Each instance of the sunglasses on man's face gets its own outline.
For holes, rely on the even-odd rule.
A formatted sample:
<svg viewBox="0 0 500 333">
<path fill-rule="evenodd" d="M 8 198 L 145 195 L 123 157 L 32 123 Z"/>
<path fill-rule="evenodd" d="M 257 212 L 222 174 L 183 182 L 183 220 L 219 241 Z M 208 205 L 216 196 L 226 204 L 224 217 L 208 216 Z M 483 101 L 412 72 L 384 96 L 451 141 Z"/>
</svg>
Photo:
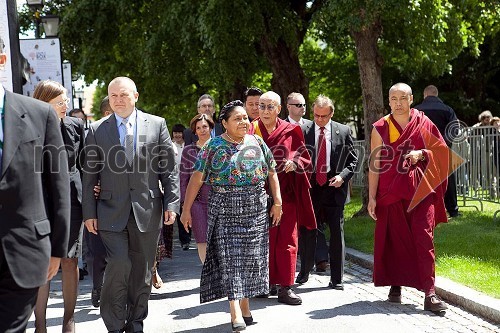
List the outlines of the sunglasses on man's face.
<svg viewBox="0 0 500 333">
<path fill-rule="evenodd" d="M 304 107 L 306 107 L 306 104 L 298 103 L 292 103 L 288 105 L 291 105 L 295 106 L 299 108 Z"/>
</svg>

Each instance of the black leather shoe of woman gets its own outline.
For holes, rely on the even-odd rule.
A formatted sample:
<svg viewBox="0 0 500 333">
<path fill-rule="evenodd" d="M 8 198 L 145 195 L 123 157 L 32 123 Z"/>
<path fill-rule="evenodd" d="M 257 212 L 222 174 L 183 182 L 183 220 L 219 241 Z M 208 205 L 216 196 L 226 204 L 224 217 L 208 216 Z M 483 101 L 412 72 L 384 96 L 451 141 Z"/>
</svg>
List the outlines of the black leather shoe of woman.
<svg viewBox="0 0 500 333">
<path fill-rule="evenodd" d="M 253 318 L 251 315 L 247 317 L 243 316 L 244 321 L 247 326 L 252 325 L 253 323 Z"/>
</svg>

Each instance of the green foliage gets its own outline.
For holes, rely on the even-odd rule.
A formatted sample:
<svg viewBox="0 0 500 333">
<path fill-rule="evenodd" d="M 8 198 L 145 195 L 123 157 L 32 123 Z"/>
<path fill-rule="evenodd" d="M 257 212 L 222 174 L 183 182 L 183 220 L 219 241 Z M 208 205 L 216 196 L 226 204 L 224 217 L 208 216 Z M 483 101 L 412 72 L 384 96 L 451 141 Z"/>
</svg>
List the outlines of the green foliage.
<svg viewBox="0 0 500 333">
<path fill-rule="evenodd" d="M 361 95 L 361 90 L 359 82 L 359 70 L 357 65 L 353 48 L 339 51 L 331 46 L 324 43 L 320 43 L 318 40 L 308 36 L 305 40 L 300 51 L 301 63 L 305 71 L 308 75 L 310 88 L 310 98 L 311 102 L 320 94 L 328 96 L 335 102 L 335 112 L 334 119 L 342 123 L 359 120 L 363 118 Z"/>
<path fill-rule="evenodd" d="M 195 112 L 195 103 L 200 95 L 208 92 L 214 96 L 219 107 L 230 99 L 239 98 L 246 86 L 258 86 L 266 90 L 271 89 L 272 76 L 283 75 L 274 68 L 277 60 L 263 49 L 263 38 L 268 39 L 276 45 L 284 40 L 287 47 L 280 52 L 299 53 L 301 68 L 306 74 L 312 101 L 320 92 L 329 96 L 336 101 L 336 119 L 342 122 L 355 119 L 361 125 L 363 115 L 359 74 L 352 33 L 369 27 L 374 22 L 382 26 L 382 33 L 377 43 L 383 68 L 383 84 L 385 88 L 395 81 L 405 80 L 417 84 L 425 84 L 424 80 L 450 80 L 449 88 L 466 112 L 475 113 L 474 109 L 487 106 L 496 107 L 499 93 L 493 91 L 486 96 L 471 87 L 484 76 L 492 83 L 496 77 L 489 69 L 494 69 L 498 58 L 492 51 L 489 58 L 477 58 L 486 51 L 483 46 L 485 38 L 498 31 L 499 1 L 464 0 L 458 1 L 411 0 L 407 2 L 392 0 L 322 0 L 306 1 L 180 0 L 176 1 L 144 0 L 52 0 L 44 8 L 45 13 L 59 14 L 62 18 L 61 36 L 64 58 L 71 62 L 74 70 L 91 82 L 96 79 L 104 85 L 118 75 L 129 75 L 137 84 L 141 95 L 139 103 L 146 111 L 166 116 L 167 120 L 187 122 Z M 20 17 L 22 28 L 27 29 L 32 23 L 32 14 L 25 8 Z M 470 87 L 464 92 L 458 84 L 467 85 L 467 81 L 459 78 L 469 78 Z M 458 57 L 467 60 L 467 67 L 460 68 L 462 61 L 453 61 Z M 482 91 L 492 89 L 488 87 L 481 86 Z M 496 48 L 496 39 L 490 43 Z M 292 74 L 297 68 L 290 68 Z"/>
</svg>

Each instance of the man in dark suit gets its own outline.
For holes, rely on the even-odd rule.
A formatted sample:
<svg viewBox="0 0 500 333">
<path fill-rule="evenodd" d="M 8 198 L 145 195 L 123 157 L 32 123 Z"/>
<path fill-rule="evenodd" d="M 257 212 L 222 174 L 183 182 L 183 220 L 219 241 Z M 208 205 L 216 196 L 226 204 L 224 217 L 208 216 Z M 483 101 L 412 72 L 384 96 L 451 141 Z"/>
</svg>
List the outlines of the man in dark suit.
<svg viewBox="0 0 500 333">
<path fill-rule="evenodd" d="M 458 135 L 459 126 L 459 122 L 453 109 L 442 101 L 438 96 L 438 91 L 437 87 L 433 85 L 429 85 L 424 90 L 424 99 L 421 104 L 415 106 L 415 109 L 422 111 L 436 126 L 446 142 L 447 146 L 451 148 L 453 139 Z M 455 173 L 452 173 L 448 178 L 448 186 L 444 198 L 446 209 L 450 217 L 457 217 L 459 214 L 459 210 L 457 200 L 456 177 Z"/>
<path fill-rule="evenodd" d="M 126 77 L 117 77 L 108 84 L 109 101 L 114 114 L 91 124 L 86 141 L 86 157 L 84 165 L 83 192 L 83 212 L 85 224 L 89 231 L 95 234 L 99 233 L 107 251 L 107 263 L 101 297 L 100 313 L 109 332 L 143 332 L 143 320 L 147 317 L 149 296 L 151 291 L 152 270 L 163 217 L 166 224 L 173 224 L 179 209 L 179 191 L 175 169 L 175 155 L 172 142 L 164 119 L 153 115 L 146 114 L 135 107 L 139 94 L 133 81 Z M 99 180 L 101 188 L 98 200 L 94 199 L 94 186 Z M 160 188 L 160 182 L 163 188 L 163 194 Z"/>
<path fill-rule="evenodd" d="M 310 151 L 314 165 L 314 172 L 311 178 L 311 196 L 318 225 L 322 223 L 327 223 L 330 229 L 330 244 L 329 251 L 331 276 L 329 286 L 334 289 L 344 290 L 343 280 L 345 252 L 343 228 L 344 220 L 344 206 L 346 201 L 348 189 L 348 182 L 353 175 L 357 162 L 357 155 L 354 149 L 349 127 L 330 120 L 334 112 L 334 105 L 330 98 L 320 95 L 316 99 L 313 105 L 314 125 L 302 125 L 306 145 Z M 312 267 L 311 263 L 307 263 L 305 267 Z M 301 273 L 309 275 L 309 270 Z M 322 233 L 319 227 L 318 238 Z M 316 251 L 322 251 L 318 247 Z M 318 239 L 318 244 L 322 243 Z"/>
<path fill-rule="evenodd" d="M 210 116 L 215 121 L 215 125 L 211 132 L 211 136 L 212 138 L 216 136 L 221 135 L 224 131 L 222 126 L 220 122 L 216 121 L 215 114 L 215 104 L 214 100 L 212 96 L 208 94 L 203 94 L 199 99 L 197 105 L 197 110 L 198 114 L 206 114 Z M 184 130 L 184 141 L 185 147 L 192 143 L 198 140 L 197 136 L 189 127 Z"/>
<path fill-rule="evenodd" d="M 67 255 L 70 217 L 69 180 L 67 155 L 64 151 L 63 139 L 61 135 L 59 121 L 54 110 L 49 104 L 6 91 L 0 84 L 0 254 L 0 332 L 24 332 L 34 307 L 39 286 L 43 285 L 57 273 L 61 258 Z M 0 38 L 0 65 L 5 65 L 7 58 L 2 40 Z"/>
</svg>

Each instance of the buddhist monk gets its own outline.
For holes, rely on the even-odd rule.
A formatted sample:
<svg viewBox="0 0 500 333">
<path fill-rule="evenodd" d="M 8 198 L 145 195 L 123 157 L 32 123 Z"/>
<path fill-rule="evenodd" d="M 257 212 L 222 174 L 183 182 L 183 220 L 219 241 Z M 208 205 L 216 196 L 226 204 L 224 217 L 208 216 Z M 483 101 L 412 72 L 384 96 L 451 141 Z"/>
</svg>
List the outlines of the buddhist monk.
<svg viewBox="0 0 500 333">
<path fill-rule="evenodd" d="M 391 286 L 388 301 L 401 303 L 401 286 L 412 287 L 425 292 L 424 310 L 442 314 L 448 306 L 435 295 L 435 257 L 433 240 L 434 228 L 436 224 L 447 221 L 444 203 L 444 196 L 448 174 L 448 149 L 436 126 L 419 110 L 410 108 L 413 101 L 412 89 L 407 84 L 397 83 L 389 89 L 389 102 L 391 113 L 375 122 L 371 135 L 371 150 L 369 176 L 369 196 L 368 211 L 371 217 L 376 220 L 374 254 L 374 265 L 373 278 L 375 286 Z"/>
</svg>

